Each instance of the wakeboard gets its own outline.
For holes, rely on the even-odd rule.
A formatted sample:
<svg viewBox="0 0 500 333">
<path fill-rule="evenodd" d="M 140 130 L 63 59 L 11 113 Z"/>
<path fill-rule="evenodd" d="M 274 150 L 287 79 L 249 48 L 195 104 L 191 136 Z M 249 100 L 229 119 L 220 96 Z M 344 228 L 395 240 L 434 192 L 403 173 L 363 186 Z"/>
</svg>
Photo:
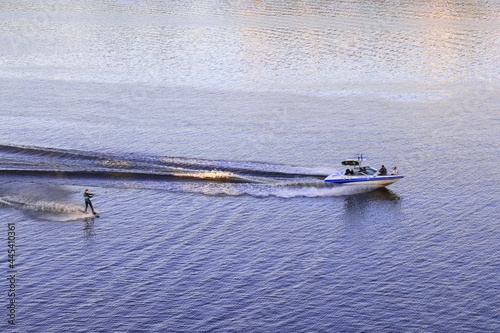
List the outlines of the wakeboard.
<svg viewBox="0 0 500 333">
<path fill-rule="evenodd" d="M 82 216 L 80 217 L 84 219 L 87 218 L 100 218 L 100 215 L 98 213 L 94 214 L 90 213 L 83 213 L 82 211 Z"/>
</svg>

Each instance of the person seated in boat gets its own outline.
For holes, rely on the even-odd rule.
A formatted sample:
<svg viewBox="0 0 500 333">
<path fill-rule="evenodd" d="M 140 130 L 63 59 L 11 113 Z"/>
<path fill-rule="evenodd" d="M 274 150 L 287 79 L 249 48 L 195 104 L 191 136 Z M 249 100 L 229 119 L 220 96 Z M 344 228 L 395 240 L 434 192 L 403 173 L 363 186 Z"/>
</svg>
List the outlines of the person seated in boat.
<svg viewBox="0 0 500 333">
<path fill-rule="evenodd" d="M 359 172 L 359 174 L 365 174 L 366 168 L 364 167 L 360 167 Z"/>
<path fill-rule="evenodd" d="M 344 175 L 347 176 L 354 175 L 354 172 L 352 170 L 348 169 L 347 168 Z"/>
<path fill-rule="evenodd" d="M 383 164 L 381 168 L 379 171 L 379 175 L 383 176 L 387 175 L 387 170 Z"/>
<path fill-rule="evenodd" d="M 398 175 L 398 171 L 396 166 L 395 166 L 392 171 L 392 175 Z"/>
</svg>

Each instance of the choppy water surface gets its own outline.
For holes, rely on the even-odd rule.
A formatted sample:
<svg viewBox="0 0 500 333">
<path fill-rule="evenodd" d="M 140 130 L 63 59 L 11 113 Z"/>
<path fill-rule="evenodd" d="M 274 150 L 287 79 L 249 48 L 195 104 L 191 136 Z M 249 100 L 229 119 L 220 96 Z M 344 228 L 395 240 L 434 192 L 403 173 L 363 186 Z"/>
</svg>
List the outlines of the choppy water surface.
<svg viewBox="0 0 500 333">
<path fill-rule="evenodd" d="M 48 1 L 5 1 L 0 4 L 0 218 L 6 235 L 8 223 L 16 223 L 16 326 L 7 324 L 7 294 L 2 295 L 1 329 L 22 332 L 248 332 L 380 332 L 494 332 L 500 330 L 498 197 L 499 99 L 499 29 L 500 7 L 497 1 L 167 1 Z M 339 160 L 363 152 L 374 167 L 396 166 L 407 177 L 386 189 L 350 188 L 324 185 L 323 177 L 340 169 Z M 82 193 L 86 187 L 98 194 L 93 201 L 101 218 L 82 218 Z M 6 282 L 7 263 L 0 269 Z"/>
</svg>

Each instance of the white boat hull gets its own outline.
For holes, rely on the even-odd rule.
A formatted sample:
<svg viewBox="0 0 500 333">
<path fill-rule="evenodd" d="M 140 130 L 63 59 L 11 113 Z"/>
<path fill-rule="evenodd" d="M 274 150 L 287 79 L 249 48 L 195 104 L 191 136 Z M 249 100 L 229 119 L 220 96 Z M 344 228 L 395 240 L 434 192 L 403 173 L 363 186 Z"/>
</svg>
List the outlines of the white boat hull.
<svg viewBox="0 0 500 333">
<path fill-rule="evenodd" d="M 335 175 L 331 175 L 323 180 L 327 183 L 332 183 L 346 185 L 357 185 L 379 187 L 384 187 L 392 184 L 401 179 L 405 177 L 401 175 L 375 176 L 355 176 Z"/>
</svg>

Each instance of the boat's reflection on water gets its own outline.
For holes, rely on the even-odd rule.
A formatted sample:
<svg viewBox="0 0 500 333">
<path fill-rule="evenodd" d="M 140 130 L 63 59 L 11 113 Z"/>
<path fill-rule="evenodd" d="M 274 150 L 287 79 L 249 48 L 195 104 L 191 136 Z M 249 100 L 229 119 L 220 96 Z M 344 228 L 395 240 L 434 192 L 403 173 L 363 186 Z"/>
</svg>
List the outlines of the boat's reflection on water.
<svg viewBox="0 0 500 333">
<path fill-rule="evenodd" d="M 346 200 L 371 201 L 388 201 L 397 202 L 401 201 L 401 197 L 396 193 L 385 187 L 383 187 L 372 191 L 355 195 L 353 195 L 346 197 Z"/>
<path fill-rule="evenodd" d="M 377 219 L 377 216 L 386 215 L 395 209 L 399 212 L 402 198 L 394 192 L 386 188 L 381 188 L 370 192 L 347 196 L 344 199 L 344 206 L 343 217 L 348 221 L 356 221 Z"/>
</svg>

